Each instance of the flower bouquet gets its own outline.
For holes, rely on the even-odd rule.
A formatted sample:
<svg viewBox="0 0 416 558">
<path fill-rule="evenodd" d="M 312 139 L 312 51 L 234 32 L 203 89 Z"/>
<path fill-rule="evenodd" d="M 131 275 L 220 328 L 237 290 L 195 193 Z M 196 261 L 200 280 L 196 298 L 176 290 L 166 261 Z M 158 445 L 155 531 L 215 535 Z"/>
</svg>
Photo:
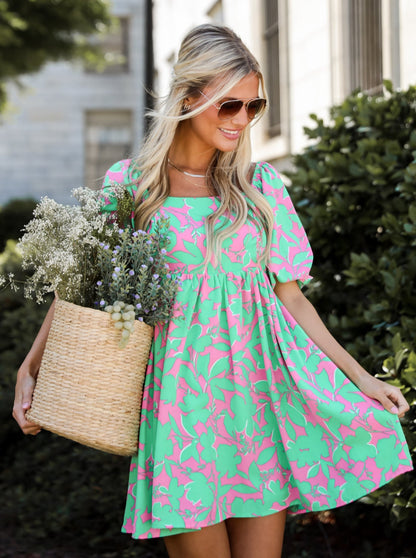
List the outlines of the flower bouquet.
<svg viewBox="0 0 416 558">
<path fill-rule="evenodd" d="M 166 257 L 168 243 L 168 220 L 161 218 L 153 228 L 153 232 L 135 231 L 132 226 L 133 198 L 124 185 L 113 184 L 105 193 L 117 202 L 117 210 L 106 214 L 103 194 L 82 187 L 72 193 L 80 203 L 74 206 L 64 206 L 48 198 L 41 199 L 18 245 L 22 255 L 24 268 L 32 272 L 25 285 L 25 296 L 31 296 L 41 303 L 46 293 L 55 292 L 56 298 L 54 316 L 37 379 L 31 408 L 27 411 L 27 418 L 45 429 L 97 449 L 122 455 L 131 455 L 137 451 L 138 431 L 143 383 L 155 324 L 171 319 L 178 281 L 170 272 Z"/>
</svg>

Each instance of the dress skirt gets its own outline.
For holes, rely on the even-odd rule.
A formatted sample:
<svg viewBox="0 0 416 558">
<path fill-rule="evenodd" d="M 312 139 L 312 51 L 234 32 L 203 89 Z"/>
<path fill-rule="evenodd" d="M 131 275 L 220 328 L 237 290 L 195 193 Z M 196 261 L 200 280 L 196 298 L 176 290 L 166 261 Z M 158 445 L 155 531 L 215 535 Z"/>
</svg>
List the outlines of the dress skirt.
<svg viewBox="0 0 416 558">
<path fill-rule="evenodd" d="M 250 217 L 234 236 L 223 242 L 220 260 L 203 267 L 206 250 L 205 218 L 221 204 L 217 197 L 168 197 L 154 217 L 149 231 L 161 217 L 169 217 L 168 265 L 181 281 L 173 320 L 156 328 L 145 380 L 138 453 L 131 462 L 123 531 L 137 539 L 173 535 L 215 524 L 227 518 L 264 516 L 286 509 L 292 514 L 324 510 L 344 505 L 365 495 L 413 467 L 398 417 L 361 392 L 335 364 L 317 347 L 276 296 L 273 289 L 275 282 L 298 281 L 300 285 L 309 281 L 312 253 L 304 230 L 280 177 L 268 163 L 257 163 L 252 185 L 263 193 L 273 209 L 275 221 L 270 259 L 267 265 L 259 262 L 259 253 L 265 244 L 264 234 Z M 136 178 L 128 160 L 115 164 L 107 174 L 104 187 L 112 182 L 132 183 Z M 233 222 L 233 215 L 222 216 L 216 227 Z M 115 211 L 114 201 L 107 199 L 103 210 Z"/>
</svg>

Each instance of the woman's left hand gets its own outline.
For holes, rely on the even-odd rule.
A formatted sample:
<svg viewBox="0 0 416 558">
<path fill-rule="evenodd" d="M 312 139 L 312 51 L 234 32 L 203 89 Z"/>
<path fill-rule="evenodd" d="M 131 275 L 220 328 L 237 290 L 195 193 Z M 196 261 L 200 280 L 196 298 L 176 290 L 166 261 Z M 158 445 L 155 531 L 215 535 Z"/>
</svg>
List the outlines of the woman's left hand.
<svg viewBox="0 0 416 558">
<path fill-rule="evenodd" d="M 370 397 L 379 401 L 386 410 L 401 417 L 409 410 L 409 406 L 400 389 L 376 378 L 367 373 L 356 382 L 357 387 L 365 394 Z"/>
</svg>

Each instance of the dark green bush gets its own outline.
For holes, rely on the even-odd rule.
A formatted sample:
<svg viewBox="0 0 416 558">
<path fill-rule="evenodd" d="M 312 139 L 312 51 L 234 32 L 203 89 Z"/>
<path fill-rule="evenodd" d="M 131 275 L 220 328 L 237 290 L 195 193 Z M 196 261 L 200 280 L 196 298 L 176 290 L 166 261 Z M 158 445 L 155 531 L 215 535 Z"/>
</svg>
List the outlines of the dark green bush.
<svg viewBox="0 0 416 558">
<path fill-rule="evenodd" d="M 23 228 L 32 218 L 34 209 L 37 202 L 32 198 L 27 198 L 25 199 L 13 199 L 0 208 L 0 252 L 2 252 L 5 248 L 7 240 L 12 239 L 16 240 L 21 237 Z"/>
<path fill-rule="evenodd" d="M 384 95 L 370 96 L 357 90 L 340 105 L 331 108 L 329 124 L 313 114 L 314 127 L 304 129 L 312 144 L 294 159 L 295 171 L 288 173 L 292 183 L 291 192 L 315 253 L 313 273 L 316 279 L 307 294 L 334 334 L 368 370 L 401 387 L 412 408 L 402 423 L 414 458 L 416 449 L 416 256 L 416 86 L 404 91 L 393 91 L 391 83 L 386 81 Z M 404 523 L 416 519 L 416 477 L 407 473 L 369 498 L 372 502 L 390 507 L 394 518 Z"/>
</svg>

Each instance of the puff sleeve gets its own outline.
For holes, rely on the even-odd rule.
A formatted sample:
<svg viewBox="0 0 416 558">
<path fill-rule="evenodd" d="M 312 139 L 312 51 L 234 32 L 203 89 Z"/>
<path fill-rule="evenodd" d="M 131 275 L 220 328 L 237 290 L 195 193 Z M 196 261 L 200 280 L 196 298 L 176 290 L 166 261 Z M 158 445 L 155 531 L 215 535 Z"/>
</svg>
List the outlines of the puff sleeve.
<svg viewBox="0 0 416 558">
<path fill-rule="evenodd" d="M 275 169 L 269 163 L 264 163 L 261 167 L 260 179 L 262 192 L 270 204 L 274 214 L 274 223 L 270 256 L 267 268 L 270 275 L 274 276 L 275 280 L 283 283 L 297 280 L 301 286 L 311 281 L 310 270 L 312 265 L 313 255 L 304 229 L 282 180 Z"/>
<path fill-rule="evenodd" d="M 101 212 L 109 214 L 110 218 L 115 218 L 115 213 L 117 210 L 117 200 L 111 196 L 110 190 L 110 186 L 115 183 L 120 184 L 125 184 L 128 191 L 129 191 L 133 198 L 137 189 L 137 186 L 136 182 L 139 176 L 137 172 L 132 171 L 131 159 L 117 161 L 106 173 L 102 185 L 102 201 Z M 134 216 L 132 213 L 132 223 Z"/>
</svg>

